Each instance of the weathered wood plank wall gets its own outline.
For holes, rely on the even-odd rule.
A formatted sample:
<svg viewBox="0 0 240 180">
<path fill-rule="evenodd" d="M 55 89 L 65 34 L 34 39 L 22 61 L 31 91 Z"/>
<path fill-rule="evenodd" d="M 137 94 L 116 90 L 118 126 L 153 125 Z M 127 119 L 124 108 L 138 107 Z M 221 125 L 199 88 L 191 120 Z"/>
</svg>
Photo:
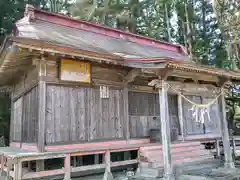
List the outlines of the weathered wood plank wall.
<svg viewBox="0 0 240 180">
<path fill-rule="evenodd" d="M 51 85 L 47 85 L 47 97 L 46 130 L 46 143 L 51 144 L 51 143 L 70 142 L 80 142 L 101 140 L 118 139 L 124 138 L 123 125 L 123 90 L 110 89 L 109 94 L 109 98 L 104 99 L 100 98 L 100 88 L 95 88 L 75 87 L 77 88 Z"/>
<path fill-rule="evenodd" d="M 210 119 L 209 121 L 206 113 L 204 117 L 206 119 L 205 123 L 205 126 L 204 128 L 202 123 L 196 122 L 196 119 L 194 115 L 193 115 L 195 111 L 193 110 L 194 111 L 191 110 L 192 106 L 192 104 L 183 99 L 183 118 L 186 123 L 186 134 L 189 135 L 197 135 L 207 133 L 219 133 L 220 127 L 219 107 L 218 103 L 217 102 L 213 105 L 210 108 Z M 188 99 L 196 103 L 201 104 L 205 104 L 213 100 L 212 98 L 203 97 L 197 96 L 186 96 Z M 200 117 L 200 112 L 198 112 L 198 120 Z M 205 127 L 205 132 L 204 133 L 204 129 Z"/>
<path fill-rule="evenodd" d="M 21 137 L 22 129 L 21 131 L 22 124 L 21 126 L 22 118 L 22 109 L 23 99 L 22 97 L 13 102 L 13 110 L 12 127 L 11 132 L 12 130 L 12 141 L 19 142 L 21 141 Z"/>
<path fill-rule="evenodd" d="M 208 119 L 208 116 L 207 118 L 205 114 L 206 123 L 205 121 L 206 126 L 205 124 L 206 130 L 205 128 L 206 133 L 214 133 L 219 134 L 221 130 L 220 117 L 220 107 L 218 103 L 218 101 L 216 101 L 212 106 L 211 105 L 209 109 L 210 111 L 210 119 Z M 202 103 L 205 104 L 210 102 L 214 100 L 214 98 L 210 98 L 204 97 L 206 98 L 202 98 Z"/>
<path fill-rule="evenodd" d="M 15 142 L 19 142 L 19 141 L 28 143 L 37 142 L 37 136 L 36 136 L 38 124 L 38 120 L 37 116 L 38 110 L 38 96 L 37 92 L 39 88 L 35 87 L 25 94 L 13 102 L 13 123 L 13 127 L 12 131 L 13 135 L 13 139 L 11 139 Z"/>
<path fill-rule="evenodd" d="M 152 128 L 160 127 L 160 116 L 159 95 L 156 93 L 133 92 L 132 92 L 129 92 L 129 114 L 130 118 L 129 122 L 130 130 L 130 137 L 135 138 L 144 137 L 148 137 L 149 135 L 149 130 Z M 176 129 L 176 130 L 178 134 L 180 130 L 179 127 L 178 115 L 177 104 L 177 96 L 173 95 L 169 95 L 168 97 L 169 101 L 169 112 L 170 122 L 172 129 Z"/>
<path fill-rule="evenodd" d="M 38 119 L 38 87 L 36 86 L 35 88 L 31 89 L 28 93 L 23 96 L 23 110 L 22 129 L 22 141 L 28 143 L 37 142 L 38 123 L 39 122 Z"/>
<path fill-rule="evenodd" d="M 38 70 L 37 68 L 33 68 L 33 69 L 28 70 L 24 75 L 19 78 L 18 83 L 15 84 L 13 88 L 13 96 L 12 98 L 14 99 L 18 97 L 19 96 L 20 96 L 26 91 L 37 84 L 38 80 Z"/>
</svg>

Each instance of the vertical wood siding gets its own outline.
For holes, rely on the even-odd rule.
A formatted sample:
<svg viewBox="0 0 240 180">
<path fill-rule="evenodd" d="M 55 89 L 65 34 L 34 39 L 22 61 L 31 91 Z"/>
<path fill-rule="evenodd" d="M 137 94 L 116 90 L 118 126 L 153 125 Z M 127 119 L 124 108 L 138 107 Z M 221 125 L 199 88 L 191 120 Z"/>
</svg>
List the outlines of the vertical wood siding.
<svg viewBox="0 0 240 180">
<path fill-rule="evenodd" d="M 38 80 L 38 70 L 39 69 L 35 68 L 33 69 L 32 69 L 26 72 L 25 73 L 14 86 L 13 91 L 13 97 L 11 98 L 15 98 L 17 97 L 23 93 L 28 89 L 32 87 L 37 84 Z"/>
<path fill-rule="evenodd" d="M 38 123 L 38 88 L 36 87 L 23 96 L 23 110 L 22 129 L 22 141 L 31 143 L 33 142 L 37 142 Z"/>
<path fill-rule="evenodd" d="M 192 104 L 183 99 L 183 118 L 186 123 L 186 129 L 187 135 L 195 135 L 207 133 L 218 133 L 220 129 L 220 125 L 219 108 L 217 102 L 213 105 L 210 108 L 210 119 L 209 121 L 206 113 L 204 119 L 206 120 L 204 124 L 205 126 L 205 131 L 204 133 L 204 128 L 202 123 L 196 122 L 196 120 L 194 116 L 193 117 L 193 112 L 189 110 L 192 108 Z M 209 98 L 197 96 L 187 96 L 187 98 L 196 103 L 201 104 L 205 104 L 213 100 L 212 98 Z M 198 112 L 198 118 L 200 118 L 200 112 Z"/>
<path fill-rule="evenodd" d="M 132 92 L 129 92 L 129 113 L 130 119 L 129 117 L 130 136 L 131 138 L 148 137 L 149 135 L 149 130 L 153 128 L 160 127 L 160 114 L 159 95 L 156 93 L 133 92 Z M 178 110 L 177 109 L 177 96 L 171 95 L 168 96 L 169 102 L 169 114 L 171 129 L 176 129 L 177 133 L 179 132 Z"/>
<path fill-rule="evenodd" d="M 198 123 L 193 115 L 194 111 L 189 110 L 192 108 L 192 104 L 187 101 L 184 98 L 183 100 L 183 118 L 185 122 L 186 127 L 186 131 L 187 135 L 193 135 L 202 134 L 203 132 L 203 128 L 202 124 Z M 201 104 L 201 97 L 199 96 L 186 96 L 187 98 L 193 102 L 200 104 Z M 198 119 L 199 117 L 199 112 L 198 114 Z"/>
<path fill-rule="evenodd" d="M 168 95 L 169 116 L 170 120 L 171 133 L 173 133 L 173 131 L 176 131 L 176 135 L 180 135 L 181 131 L 180 133 L 180 126 L 178 114 L 178 99 L 177 95 Z"/>
<path fill-rule="evenodd" d="M 109 98 L 104 99 L 100 98 L 100 92 L 99 88 L 85 88 L 83 87 L 75 88 L 59 86 L 49 85 L 47 87 L 47 97 L 46 130 L 46 141 L 49 145 L 50 143 L 69 142 L 81 142 L 99 140 L 116 139 L 120 139 L 124 137 L 123 126 L 123 90 L 118 90 L 110 89 L 109 94 Z"/>
<path fill-rule="evenodd" d="M 211 105 L 209 109 L 210 111 L 210 118 L 209 120 L 206 114 L 205 116 L 206 122 L 205 120 L 206 133 L 220 133 L 221 126 L 220 121 L 220 110 L 219 105 L 217 100 L 212 106 Z M 214 98 L 203 98 L 202 100 L 203 104 L 209 103 L 210 102 L 214 100 Z"/>
<path fill-rule="evenodd" d="M 129 92 L 129 124 L 130 136 L 131 138 L 148 137 L 149 135 L 149 130 L 150 128 L 159 127 L 160 125 L 160 119 L 159 121 L 160 115 L 160 110 L 158 94 L 154 93 L 133 92 Z"/>
<path fill-rule="evenodd" d="M 13 119 L 12 125 L 13 129 L 12 127 L 12 137 L 13 135 L 12 140 L 16 142 L 22 141 L 21 140 L 21 129 L 22 125 L 21 127 L 22 115 L 22 104 L 23 100 L 22 97 L 13 102 L 13 116 L 12 121 Z"/>
<path fill-rule="evenodd" d="M 16 100 L 13 105 L 13 126 L 12 124 L 13 130 L 12 129 L 13 136 L 13 141 L 18 141 L 31 143 L 33 142 L 37 142 L 38 119 L 38 91 L 37 87 L 35 87 L 27 93 Z"/>
</svg>

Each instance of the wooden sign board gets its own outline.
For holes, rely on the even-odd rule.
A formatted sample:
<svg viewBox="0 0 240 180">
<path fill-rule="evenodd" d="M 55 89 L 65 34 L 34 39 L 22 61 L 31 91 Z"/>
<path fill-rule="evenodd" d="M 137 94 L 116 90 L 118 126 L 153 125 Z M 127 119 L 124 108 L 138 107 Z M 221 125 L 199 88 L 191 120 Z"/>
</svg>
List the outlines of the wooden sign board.
<svg viewBox="0 0 240 180">
<path fill-rule="evenodd" d="M 90 63 L 82 61 L 75 61 L 66 59 L 62 59 L 60 63 L 61 63 L 60 74 L 60 79 L 66 81 L 81 82 L 86 83 L 90 83 L 91 81 L 91 70 Z"/>
</svg>

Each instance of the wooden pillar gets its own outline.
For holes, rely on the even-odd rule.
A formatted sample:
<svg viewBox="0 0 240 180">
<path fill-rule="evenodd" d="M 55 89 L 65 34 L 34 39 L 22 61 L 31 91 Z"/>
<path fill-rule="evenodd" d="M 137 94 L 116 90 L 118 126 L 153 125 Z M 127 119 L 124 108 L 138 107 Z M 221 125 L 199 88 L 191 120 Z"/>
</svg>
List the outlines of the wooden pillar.
<svg viewBox="0 0 240 180">
<path fill-rule="evenodd" d="M 124 127 L 125 131 L 125 137 L 127 141 L 128 141 L 130 137 L 129 128 L 129 109 L 128 94 L 128 89 L 125 85 L 123 92 L 124 108 L 124 119 L 125 129 Z"/>
<path fill-rule="evenodd" d="M 45 150 L 45 127 L 46 109 L 46 83 L 44 81 L 40 80 L 39 83 L 39 99 L 38 116 L 38 145 L 38 151 L 40 152 L 44 152 Z"/>
<path fill-rule="evenodd" d="M 220 102 L 219 100 L 220 107 L 221 113 L 222 111 L 221 118 L 221 125 L 222 137 L 224 149 L 224 154 L 225 162 L 224 166 L 227 168 L 235 168 L 234 162 L 233 161 L 232 152 L 230 147 L 230 143 L 228 127 L 226 112 L 225 100 L 224 93 L 222 93 L 220 97 Z"/>
<path fill-rule="evenodd" d="M 46 65 L 45 63 L 40 61 L 38 67 L 39 65 L 39 74 L 38 93 L 38 132 L 37 147 L 39 152 L 44 152 L 45 150 L 45 128 L 46 110 L 46 82 L 42 80 L 42 76 L 46 76 Z M 39 160 L 37 161 L 36 162 L 36 167 L 37 171 L 43 171 L 44 169 L 44 160 Z"/>
<path fill-rule="evenodd" d="M 44 152 L 45 150 L 45 129 L 46 111 L 46 83 L 42 78 L 44 75 L 45 77 L 47 73 L 46 70 L 46 62 L 43 57 L 42 59 L 38 59 L 37 62 L 35 62 L 38 69 L 39 78 L 38 89 L 38 132 L 37 147 L 39 152 Z"/>
<path fill-rule="evenodd" d="M 182 96 L 180 95 L 178 95 L 178 117 L 180 125 L 181 136 L 181 140 L 184 141 L 185 135 L 185 130 L 183 118 L 183 113 L 182 100 Z"/>
<path fill-rule="evenodd" d="M 65 173 L 64 176 L 64 180 L 71 180 L 71 158 L 70 154 L 66 154 L 66 156 L 64 160 L 64 169 Z"/>
<path fill-rule="evenodd" d="M 162 89 L 159 89 L 159 98 L 160 106 L 161 124 L 162 142 L 163 150 L 164 168 L 164 179 L 167 180 L 171 180 L 175 179 L 174 175 L 173 174 L 173 169 L 171 153 L 171 149 L 170 145 L 171 145 L 170 127 L 168 111 L 168 103 L 167 88 L 168 88 L 166 83 L 163 79 L 162 82 Z"/>
</svg>

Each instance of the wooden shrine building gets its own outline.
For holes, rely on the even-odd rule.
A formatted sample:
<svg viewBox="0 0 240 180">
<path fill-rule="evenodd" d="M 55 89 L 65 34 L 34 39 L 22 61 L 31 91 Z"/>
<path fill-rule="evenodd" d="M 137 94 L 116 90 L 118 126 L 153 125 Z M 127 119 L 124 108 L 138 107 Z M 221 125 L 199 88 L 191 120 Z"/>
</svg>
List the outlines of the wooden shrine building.
<svg viewBox="0 0 240 180">
<path fill-rule="evenodd" d="M 149 168 L 162 169 L 164 178 L 173 180 L 174 166 L 185 161 L 196 161 L 213 158 L 210 153 L 201 143 L 201 141 L 222 139 L 224 144 L 225 166 L 229 168 L 234 167 L 230 148 L 224 97 L 224 88 L 231 83 L 239 82 L 240 77 L 239 73 L 227 70 L 207 67 L 191 62 L 184 47 L 160 41 L 87 22 L 75 20 L 68 17 L 39 10 L 27 5 L 24 17 L 16 23 L 11 35 L 5 39 L 0 50 L 0 85 L 11 88 L 12 95 L 10 147 L 0 149 L 1 161 L 1 172 L 17 180 L 36 178 L 47 176 L 63 175 L 65 180 L 70 179 L 73 173 L 99 169 L 105 170 L 104 179 L 110 178 L 112 168 L 128 165 L 137 164 L 139 169 Z M 52 169 L 47 169 L 43 159 L 64 158 L 64 168 Z M 86 165 L 79 157 L 94 154 L 94 163 Z M 112 160 L 112 155 L 117 152 L 131 153 L 120 160 Z M 154 133 L 162 132 L 159 137 L 154 141 Z M 36 160 L 36 171 L 32 166 Z"/>
</svg>

